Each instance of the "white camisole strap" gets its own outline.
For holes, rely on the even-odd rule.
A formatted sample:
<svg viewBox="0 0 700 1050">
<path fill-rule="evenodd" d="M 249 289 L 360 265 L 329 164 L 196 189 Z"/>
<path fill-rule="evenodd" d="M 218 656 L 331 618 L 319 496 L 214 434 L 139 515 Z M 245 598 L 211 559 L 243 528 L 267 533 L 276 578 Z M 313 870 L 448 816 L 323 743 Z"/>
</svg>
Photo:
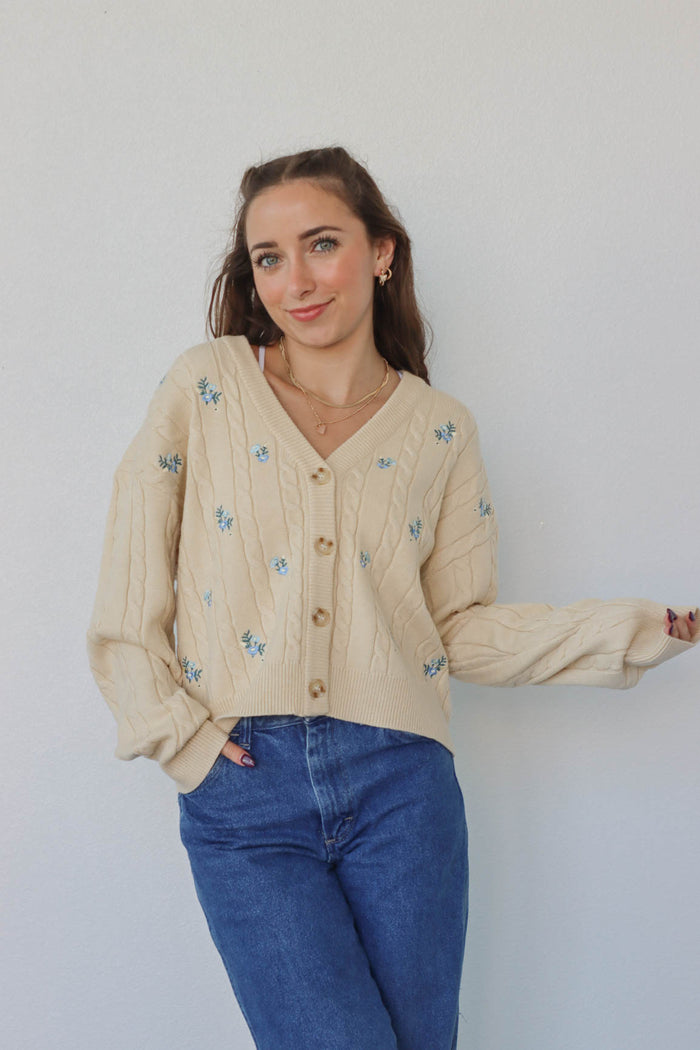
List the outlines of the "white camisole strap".
<svg viewBox="0 0 700 1050">
<path fill-rule="evenodd" d="M 258 349 L 259 349 L 259 363 L 261 371 L 264 371 L 265 345 L 260 345 Z M 397 373 L 401 378 L 403 374 L 401 370 L 397 370 Z"/>
</svg>

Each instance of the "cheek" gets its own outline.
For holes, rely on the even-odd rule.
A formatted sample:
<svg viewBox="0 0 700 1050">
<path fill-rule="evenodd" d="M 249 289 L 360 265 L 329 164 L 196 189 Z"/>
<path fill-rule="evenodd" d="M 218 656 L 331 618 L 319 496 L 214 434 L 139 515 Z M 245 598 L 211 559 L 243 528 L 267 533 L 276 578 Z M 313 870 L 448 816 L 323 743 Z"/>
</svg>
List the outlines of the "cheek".
<svg viewBox="0 0 700 1050">
<path fill-rule="evenodd" d="M 281 296 L 280 281 L 275 279 L 272 275 L 266 275 L 261 278 L 254 277 L 255 286 L 258 297 L 266 308 L 272 307 L 280 301 Z"/>
<path fill-rule="evenodd" d="M 347 259 L 337 265 L 334 269 L 333 278 L 338 285 L 365 294 L 368 288 L 372 288 L 374 278 L 372 269 L 363 256 L 353 259 Z"/>
</svg>

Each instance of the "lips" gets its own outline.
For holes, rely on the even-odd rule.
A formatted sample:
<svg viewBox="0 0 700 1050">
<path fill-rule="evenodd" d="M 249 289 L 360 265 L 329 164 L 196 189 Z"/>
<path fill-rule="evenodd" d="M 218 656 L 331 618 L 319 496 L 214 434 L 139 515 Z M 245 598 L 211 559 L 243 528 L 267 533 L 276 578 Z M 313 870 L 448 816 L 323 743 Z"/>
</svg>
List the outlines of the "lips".
<svg viewBox="0 0 700 1050">
<path fill-rule="evenodd" d="M 330 301 L 319 304 L 309 307 L 305 307 L 300 309 L 288 311 L 293 318 L 302 321 L 309 321 L 314 319 L 319 316 L 325 309 L 329 305 Z"/>
</svg>

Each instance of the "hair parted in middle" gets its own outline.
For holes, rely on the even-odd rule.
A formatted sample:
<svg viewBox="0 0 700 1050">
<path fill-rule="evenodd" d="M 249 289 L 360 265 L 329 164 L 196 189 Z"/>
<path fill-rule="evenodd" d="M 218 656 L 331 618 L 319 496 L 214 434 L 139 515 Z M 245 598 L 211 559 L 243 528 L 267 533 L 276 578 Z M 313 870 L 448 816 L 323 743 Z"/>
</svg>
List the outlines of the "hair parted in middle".
<svg viewBox="0 0 700 1050">
<path fill-rule="evenodd" d="M 383 286 L 375 282 L 373 309 L 374 340 L 378 350 L 393 368 L 407 370 L 430 383 L 425 359 L 430 343 L 431 331 L 418 306 L 415 292 L 410 239 L 402 223 L 389 206 L 369 172 L 341 146 L 331 146 L 275 158 L 246 170 L 241 181 L 237 209 L 230 242 L 212 289 L 207 318 L 209 330 L 214 337 L 225 335 L 244 335 L 251 344 L 272 344 L 283 334 L 264 308 L 256 292 L 252 265 L 246 242 L 246 218 L 251 202 L 264 190 L 296 180 L 310 180 L 338 196 L 364 225 L 371 241 L 392 236 L 396 245 L 391 267 L 393 277 Z"/>
</svg>

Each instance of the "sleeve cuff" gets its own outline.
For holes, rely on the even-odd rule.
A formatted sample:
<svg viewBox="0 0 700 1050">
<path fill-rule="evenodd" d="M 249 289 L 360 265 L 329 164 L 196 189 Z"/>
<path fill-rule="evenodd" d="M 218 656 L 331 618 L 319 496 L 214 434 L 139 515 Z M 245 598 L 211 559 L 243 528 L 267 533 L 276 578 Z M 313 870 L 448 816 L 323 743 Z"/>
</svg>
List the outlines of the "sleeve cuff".
<svg viewBox="0 0 700 1050">
<path fill-rule="evenodd" d="M 211 719 L 207 719 L 185 745 L 172 759 L 162 765 L 165 772 L 175 781 L 180 792 L 185 793 L 193 790 L 203 781 L 229 737 L 228 733 L 216 725 Z"/>
<path fill-rule="evenodd" d="M 694 647 L 700 640 L 700 631 L 692 641 L 685 641 L 666 634 L 663 629 L 663 622 L 666 612 L 666 606 L 652 602 L 644 602 L 642 618 L 639 629 L 627 653 L 626 662 L 641 668 L 656 666 Z M 691 610 L 695 613 L 697 623 L 700 614 L 698 607 L 673 605 L 674 610 L 679 616 L 686 617 Z"/>
</svg>

